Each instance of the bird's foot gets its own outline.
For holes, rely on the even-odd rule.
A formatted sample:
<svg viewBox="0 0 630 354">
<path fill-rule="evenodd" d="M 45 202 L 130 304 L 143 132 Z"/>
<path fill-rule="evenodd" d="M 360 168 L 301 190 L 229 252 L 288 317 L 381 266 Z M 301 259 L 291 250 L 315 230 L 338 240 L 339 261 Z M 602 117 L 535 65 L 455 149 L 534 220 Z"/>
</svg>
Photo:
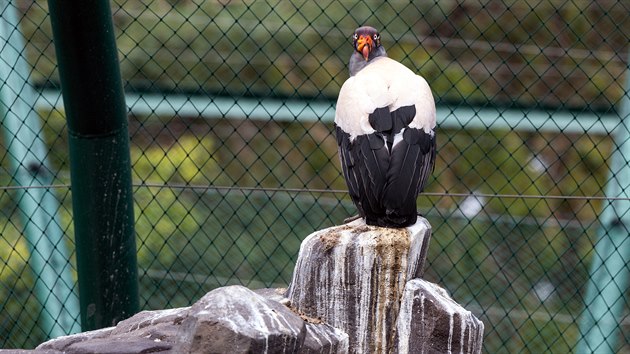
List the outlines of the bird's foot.
<svg viewBox="0 0 630 354">
<path fill-rule="evenodd" d="M 346 224 L 361 218 L 361 216 L 360 215 L 356 215 L 348 218 L 345 218 L 343 221 L 344 224 Z"/>
</svg>

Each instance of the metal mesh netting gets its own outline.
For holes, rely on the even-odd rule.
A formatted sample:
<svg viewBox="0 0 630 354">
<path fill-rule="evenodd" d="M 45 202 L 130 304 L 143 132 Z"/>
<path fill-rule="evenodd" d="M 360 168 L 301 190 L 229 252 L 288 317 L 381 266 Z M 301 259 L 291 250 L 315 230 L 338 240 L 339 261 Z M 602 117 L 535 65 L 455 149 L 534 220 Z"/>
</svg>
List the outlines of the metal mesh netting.
<svg viewBox="0 0 630 354">
<path fill-rule="evenodd" d="M 629 136 L 622 122 L 630 27 L 630 4 L 625 1 L 442 1 L 438 2 L 280 1 L 115 0 L 111 3 L 129 114 L 141 305 L 150 310 L 188 305 L 211 289 L 228 284 L 243 284 L 252 288 L 288 285 L 301 240 L 314 230 L 337 224 L 355 213 L 340 170 L 332 124 L 337 92 L 347 76 L 347 60 L 351 54 L 350 37 L 355 27 L 367 23 L 379 29 L 389 55 L 425 77 L 433 89 L 438 109 L 438 154 L 435 172 L 418 204 L 434 229 L 425 278 L 444 287 L 486 324 L 484 343 L 486 352 L 573 352 L 585 333 L 579 325 L 585 305 L 591 264 L 602 257 L 594 252 L 599 238 L 608 234 L 601 210 L 618 202 L 628 202 L 628 190 L 611 195 L 605 186 L 622 175 L 611 161 Z M 17 53 L 13 61 L 3 58 L 3 134 L 0 143 L 0 285 L 0 342 L 3 348 L 32 347 L 54 333 L 59 311 L 48 308 L 51 295 L 64 307 L 76 294 L 71 199 L 66 130 L 46 1 L 5 1 L 2 6 L 3 50 Z M 621 306 L 616 331 L 602 334 L 618 343 L 611 351 L 630 352 L 627 283 L 619 282 L 621 296 L 609 300 Z M 52 245 L 57 258 L 38 260 L 41 236 L 54 228 L 60 237 Z M 51 277 L 37 270 L 39 261 L 68 271 Z M 37 117 L 28 123 L 17 109 L 19 100 L 26 107 L 24 115 Z M 22 79 L 17 86 L 5 78 L 12 75 Z M 78 312 L 65 327 L 78 325 Z M 11 119 L 23 120 L 11 131 Z M 628 209 L 616 216 L 622 223 Z M 618 272 L 628 274 L 627 262 Z"/>
</svg>

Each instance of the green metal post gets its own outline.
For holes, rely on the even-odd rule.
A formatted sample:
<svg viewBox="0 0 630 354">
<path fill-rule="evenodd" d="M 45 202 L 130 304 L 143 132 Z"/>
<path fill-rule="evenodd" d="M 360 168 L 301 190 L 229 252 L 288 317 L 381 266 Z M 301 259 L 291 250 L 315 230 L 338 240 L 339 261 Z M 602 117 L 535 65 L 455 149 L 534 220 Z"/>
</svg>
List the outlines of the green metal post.
<svg viewBox="0 0 630 354">
<path fill-rule="evenodd" d="M 48 1 L 68 128 L 73 206 L 82 329 L 89 330 L 110 326 L 136 313 L 139 309 L 137 269 L 128 131 L 125 101 L 109 1 L 103 0 L 83 1 L 59 0 Z"/>
<path fill-rule="evenodd" d="M 581 340 L 579 341 L 576 353 L 617 353 L 624 305 L 626 301 L 623 296 L 628 289 L 630 274 L 630 200 L 617 199 L 604 206 L 601 218 L 601 227 L 593 253 L 591 268 L 580 325 Z M 630 64 L 625 77 L 625 93 L 619 107 L 621 121 L 614 136 L 616 150 L 613 155 L 606 190 L 606 196 L 626 198 L 630 198 Z"/>
<path fill-rule="evenodd" d="M 17 189 L 16 194 L 24 235 L 31 253 L 28 262 L 35 276 L 34 293 L 41 305 L 40 322 L 43 331 L 51 338 L 78 332 L 79 301 L 75 293 L 67 246 L 58 216 L 59 203 L 52 190 L 40 187 L 52 184 L 53 177 L 48 168 L 47 155 L 48 151 L 42 136 L 41 121 L 33 106 L 36 99 L 35 91 L 28 81 L 29 69 L 24 54 L 24 40 L 20 31 L 17 10 L 8 0 L 0 0 L 0 71 L 0 120 L 11 168 L 14 183 L 19 186 L 37 188 Z"/>
</svg>

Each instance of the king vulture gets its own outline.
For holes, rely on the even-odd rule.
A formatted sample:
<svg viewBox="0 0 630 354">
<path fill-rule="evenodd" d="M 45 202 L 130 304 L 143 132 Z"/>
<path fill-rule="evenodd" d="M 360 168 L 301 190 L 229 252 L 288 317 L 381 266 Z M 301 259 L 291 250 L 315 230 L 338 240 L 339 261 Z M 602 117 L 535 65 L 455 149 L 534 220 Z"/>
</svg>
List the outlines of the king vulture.
<svg viewBox="0 0 630 354">
<path fill-rule="evenodd" d="M 357 29 L 353 35 L 353 51 L 349 63 L 350 78 L 342 85 L 336 105 L 335 128 L 342 168 L 352 201 L 368 225 L 398 228 L 413 225 L 417 220 L 416 198 L 423 189 L 434 168 L 436 149 L 435 131 L 436 113 L 434 100 L 430 89 L 424 78 L 415 74 L 401 63 L 387 57 L 386 50 L 382 47 L 379 33 L 373 27 L 365 26 Z"/>
</svg>

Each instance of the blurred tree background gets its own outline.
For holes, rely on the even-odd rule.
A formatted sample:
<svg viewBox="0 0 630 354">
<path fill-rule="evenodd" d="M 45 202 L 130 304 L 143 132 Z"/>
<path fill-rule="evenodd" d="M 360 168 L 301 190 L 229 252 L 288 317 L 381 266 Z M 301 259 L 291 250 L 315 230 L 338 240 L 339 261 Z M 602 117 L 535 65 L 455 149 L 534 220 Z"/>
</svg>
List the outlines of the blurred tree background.
<svg viewBox="0 0 630 354">
<path fill-rule="evenodd" d="M 127 98 L 136 206 L 141 302 L 146 309 L 186 306 L 214 287 L 240 283 L 252 287 L 287 286 L 301 240 L 314 230 L 337 224 L 354 213 L 338 163 L 331 119 L 303 119 L 323 104 L 332 115 L 337 94 L 347 75 L 347 61 L 351 53 L 350 36 L 358 25 L 369 24 L 380 29 L 388 54 L 424 76 L 431 85 L 438 105 L 455 124 L 438 121 L 438 157 L 435 173 L 418 205 L 434 228 L 426 278 L 447 288 L 455 299 L 484 320 L 486 352 L 571 352 L 580 335 L 576 323 L 583 305 L 583 294 L 612 151 L 616 149 L 609 131 L 592 134 L 561 129 L 538 131 L 512 129 L 507 116 L 475 114 L 483 126 L 473 126 L 453 113 L 459 108 L 511 110 L 542 112 L 551 122 L 558 113 L 612 117 L 623 94 L 630 28 L 630 5 L 626 1 L 544 0 L 508 1 L 481 0 L 459 1 L 280 1 L 114 0 L 112 6 L 125 91 L 138 99 Z M 62 110 L 43 93 L 60 90 L 46 0 L 14 2 L 23 16 L 20 25 L 27 44 L 24 54 L 32 67 L 29 80 L 42 93 L 38 105 L 56 181 L 62 222 L 71 250 L 73 246 L 65 121 Z M 37 325 L 38 304 L 32 301 L 32 279 L 12 189 L 0 192 L 0 302 L 0 333 L 2 347 L 32 347 L 46 338 Z M 303 101 L 306 105 L 290 119 L 274 119 L 275 112 L 265 104 L 274 99 L 286 106 Z M 6 145 L 0 145 L 0 179 L 5 187 L 11 184 Z M 233 118 L 232 110 L 247 100 L 266 112 Z M 169 106 L 176 114 L 135 109 L 156 102 Z M 180 109 L 199 97 L 206 101 L 195 111 Z M 213 106 L 223 114 L 209 116 L 201 112 Z M 234 106 L 220 106 L 221 98 L 235 99 Z M 626 319 L 623 350 L 629 351 Z M 185 97 L 181 107 L 169 98 Z"/>
</svg>

